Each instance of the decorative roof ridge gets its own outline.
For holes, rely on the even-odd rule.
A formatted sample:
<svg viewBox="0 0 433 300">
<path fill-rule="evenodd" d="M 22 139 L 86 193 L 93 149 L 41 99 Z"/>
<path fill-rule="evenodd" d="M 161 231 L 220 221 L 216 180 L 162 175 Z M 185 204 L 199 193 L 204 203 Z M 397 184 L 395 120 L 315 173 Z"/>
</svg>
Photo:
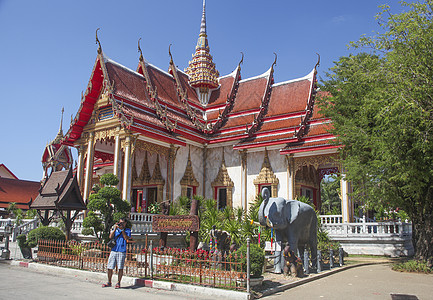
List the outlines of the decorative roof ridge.
<svg viewBox="0 0 433 300">
<path fill-rule="evenodd" d="M 90 92 L 93 88 L 92 80 L 95 76 L 95 72 L 98 62 L 105 78 L 107 74 L 105 66 L 104 58 L 105 54 L 101 50 L 100 52 L 101 46 L 99 46 L 97 56 L 91 72 L 91 75 L 88 81 L 86 89 L 84 93 L 85 94 L 81 93 L 81 98 L 80 105 L 76 114 L 74 118 L 71 117 L 71 122 L 68 130 L 62 139 L 61 144 L 67 143 L 68 145 L 72 145 L 69 140 L 72 132 L 73 127 L 78 121 L 80 113 L 84 106 L 87 97 Z M 98 44 L 100 44 L 96 33 L 96 39 Z M 101 91 L 103 85 L 101 83 Z M 83 133 L 81 131 L 80 135 Z M 100 78 L 97 79 L 100 80 Z"/>
<path fill-rule="evenodd" d="M 235 77 L 237 73 L 238 68 L 240 68 L 240 66 L 237 66 L 232 72 L 226 75 L 219 77 L 218 80 L 224 79 L 228 77 Z"/>
<path fill-rule="evenodd" d="M 239 86 L 240 76 L 241 67 L 240 67 L 243 62 L 243 58 L 244 56 L 242 52 L 242 58 L 234 72 L 234 79 L 231 90 L 229 95 L 227 95 L 226 105 L 222 113 L 219 113 L 217 121 L 215 122 L 211 128 L 210 132 L 211 134 L 215 133 L 226 123 L 228 114 L 230 113 L 233 108 L 235 100 Z"/>
<path fill-rule="evenodd" d="M 305 112 L 305 116 L 303 118 L 301 114 L 301 118 L 299 126 L 299 130 L 295 130 L 294 137 L 296 137 L 299 141 L 306 133 L 307 135 L 307 127 L 309 119 L 312 117 L 313 113 L 314 105 L 315 101 L 315 97 L 317 93 L 317 81 L 316 76 L 317 72 L 317 68 L 320 64 L 320 56 L 318 53 L 318 60 L 313 70 L 313 77 L 311 81 L 309 94 L 306 107 L 304 111 Z"/>
<path fill-rule="evenodd" d="M 172 78 L 173 78 L 173 75 L 166 71 L 165 71 L 162 69 L 153 64 L 149 63 L 146 59 L 145 61 L 145 64 L 150 67 L 155 69 L 156 70 Z"/>
<path fill-rule="evenodd" d="M 272 67 L 270 68 L 265 72 L 259 75 L 248 78 L 243 79 L 239 81 L 239 83 L 243 83 L 249 81 L 258 79 L 262 78 L 267 77 L 269 76 L 272 69 Z"/>
<path fill-rule="evenodd" d="M 313 81 L 314 77 L 315 69 L 314 67 L 311 72 L 304 76 L 299 78 L 288 80 L 283 82 L 279 82 L 272 85 L 272 87 L 276 87 L 279 86 L 296 82 L 306 80 Z"/>
<path fill-rule="evenodd" d="M 138 41 L 138 50 L 140 53 L 139 64 L 142 68 L 143 74 L 145 81 L 145 85 L 148 96 L 155 106 L 157 116 L 165 126 L 168 131 L 173 132 L 177 129 L 177 119 L 174 123 L 167 117 L 167 105 L 164 110 L 159 102 L 159 98 L 157 93 L 157 89 L 153 85 L 148 72 L 147 67 L 150 64 L 146 64 L 141 50 L 140 43 L 141 37 Z"/>
<path fill-rule="evenodd" d="M 171 71 L 173 76 L 175 80 L 175 85 L 177 94 L 186 111 L 186 113 L 192 122 L 200 131 L 204 133 L 208 133 L 209 129 L 209 125 L 206 120 L 204 125 L 199 119 L 198 121 L 197 115 L 195 111 L 188 102 L 188 98 L 187 93 L 183 87 L 181 82 L 177 74 L 178 70 L 174 63 L 172 55 L 170 49 L 171 43 L 169 47 L 170 63 L 169 70 Z"/>
<path fill-rule="evenodd" d="M 248 135 L 248 137 L 251 137 L 261 126 L 263 122 L 264 116 L 266 115 L 268 107 L 269 102 L 271 97 L 272 87 L 274 79 L 273 78 L 274 66 L 276 65 L 277 57 L 276 53 L 274 53 L 275 57 L 275 59 L 268 72 L 268 76 L 266 88 L 264 93 L 262 97 L 262 101 L 257 115 L 254 119 L 252 124 L 250 128 L 248 128 L 248 124 L 246 124 L 246 132 Z"/>
<path fill-rule="evenodd" d="M 133 70 L 113 60 L 109 58 L 104 54 L 103 55 L 104 63 L 110 63 L 119 67 L 129 72 L 139 76 L 140 77 L 144 77 L 144 76 L 136 71 Z"/>
</svg>

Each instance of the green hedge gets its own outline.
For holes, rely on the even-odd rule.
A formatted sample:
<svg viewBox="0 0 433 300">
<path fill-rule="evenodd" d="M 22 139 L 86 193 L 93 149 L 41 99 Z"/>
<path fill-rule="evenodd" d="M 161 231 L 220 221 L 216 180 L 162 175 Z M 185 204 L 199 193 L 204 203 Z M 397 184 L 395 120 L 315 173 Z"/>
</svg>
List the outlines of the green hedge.
<svg viewBox="0 0 433 300">
<path fill-rule="evenodd" d="M 28 233 L 27 237 L 23 234 L 17 237 L 19 246 L 22 248 L 27 248 L 25 247 L 31 248 L 36 247 L 39 239 L 54 240 L 58 240 L 62 241 L 66 240 L 65 234 L 58 228 L 56 227 L 41 226 L 41 227 L 34 229 Z"/>
</svg>

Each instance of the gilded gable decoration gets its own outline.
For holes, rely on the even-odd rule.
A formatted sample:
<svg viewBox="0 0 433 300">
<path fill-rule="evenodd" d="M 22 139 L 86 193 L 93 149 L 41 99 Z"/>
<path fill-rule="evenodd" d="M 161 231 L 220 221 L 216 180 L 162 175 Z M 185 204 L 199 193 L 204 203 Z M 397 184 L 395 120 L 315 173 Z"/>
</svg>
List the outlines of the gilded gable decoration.
<svg viewBox="0 0 433 300">
<path fill-rule="evenodd" d="M 261 170 L 258 176 L 253 182 L 256 188 L 256 194 L 259 194 L 261 185 L 270 185 L 272 190 L 271 193 L 272 197 L 275 197 L 278 193 L 278 187 L 279 181 L 273 171 L 269 160 L 268 153 L 267 149 L 265 147 L 265 155 Z"/>
<path fill-rule="evenodd" d="M 139 187 L 140 186 L 157 186 L 157 202 L 159 203 L 163 201 L 163 192 L 165 181 L 162 176 L 159 160 L 159 153 L 157 156 L 155 167 L 152 175 L 150 174 L 148 160 L 148 154 L 149 153 L 145 152 L 144 159 L 141 170 L 140 175 L 138 176 L 135 168 L 135 154 L 134 157 L 133 167 L 132 174 L 133 186 Z"/>
<path fill-rule="evenodd" d="M 224 147 L 223 150 L 223 156 L 220 168 L 217 175 L 215 179 L 211 184 L 211 185 L 213 189 L 217 187 L 225 187 L 227 190 L 226 195 L 227 193 L 227 206 L 229 207 L 233 207 L 233 202 L 232 195 L 234 184 L 229 175 L 226 167 L 224 155 Z"/>
<path fill-rule="evenodd" d="M 189 149 L 188 155 L 188 159 L 187 164 L 184 175 L 180 181 L 181 189 L 181 196 L 187 196 L 187 188 L 190 187 L 198 187 L 199 183 L 196 178 L 193 171 L 190 154 L 190 150 Z"/>
<path fill-rule="evenodd" d="M 294 163 L 294 168 L 295 172 L 299 170 L 301 167 L 306 166 L 312 165 L 315 169 L 319 169 L 319 166 L 332 165 L 339 166 L 338 158 L 335 154 L 331 154 L 329 155 L 320 155 L 304 157 L 299 157 L 295 158 Z"/>
</svg>

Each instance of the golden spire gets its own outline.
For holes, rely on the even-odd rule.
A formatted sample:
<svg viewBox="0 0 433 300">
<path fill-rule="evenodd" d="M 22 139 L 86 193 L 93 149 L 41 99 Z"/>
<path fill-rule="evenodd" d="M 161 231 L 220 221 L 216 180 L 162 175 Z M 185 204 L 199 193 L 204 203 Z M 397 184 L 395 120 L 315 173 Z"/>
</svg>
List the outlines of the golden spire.
<svg viewBox="0 0 433 300">
<path fill-rule="evenodd" d="M 188 67 L 185 71 L 189 76 L 189 82 L 191 86 L 197 89 L 200 101 L 203 105 L 207 104 L 210 96 L 209 89 L 214 89 L 219 86 L 218 81 L 219 73 L 216 69 L 215 65 L 212 60 L 212 56 L 210 54 L 210 49 L 208 44 L 206 28 L 205 0 L 203 0 L 203 9 L 200 32 L 195 52 L 193 55 Z"/>
<path fill-rule="evenodd" d="M 64 107 L 62 107 L 61 114 L 61 120 L 59 130 L 57 135 L 55 139 L 50 143 L 55 144 L 61 143 L 59 142 L 62 140 L 63 136 L 63 132 L 62 127 L 63 119 Z"/>
</svg>

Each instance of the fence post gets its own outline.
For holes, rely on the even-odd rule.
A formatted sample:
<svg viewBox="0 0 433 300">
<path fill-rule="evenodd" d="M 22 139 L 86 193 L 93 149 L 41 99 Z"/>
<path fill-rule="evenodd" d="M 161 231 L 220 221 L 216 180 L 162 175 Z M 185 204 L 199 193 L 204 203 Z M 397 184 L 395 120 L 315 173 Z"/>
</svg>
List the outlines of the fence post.
<svg viewBox="0 0 433 300">
<path fill-rule="evenodd" d="M 339 249 L 339 262 L 340 266 L 343 266 L 344 264 L 344 254 L 343 249 L 341 246 Z"/>
<path fill-rule="evenodd" d="M 334 253 L 333 249 L 330 249 L 329 253 L 329 257 L 330 269 L 334 267 Z"/>
<path fill-rule="evenodd" d="M 250 293 L 250 238 L 247 238 L 247 293 Z"/>
<path fill-rule="evenodd" d="M 322 270 L 322 257 L 321 250 L 317 250 L 317 273 L 320 273 Z"/>
<path fill-rule="evenodd" d="M 150 274 L 152 280 L 153 278 L 153 240 L 151 240 L 150 243 Z"/>
<path fill-rule="evenodd" d="M 304 264 L 305 274 L 309 274 L 309 254 L 308 250 L 305 249 L 304 252 Z"/>
</svg>

